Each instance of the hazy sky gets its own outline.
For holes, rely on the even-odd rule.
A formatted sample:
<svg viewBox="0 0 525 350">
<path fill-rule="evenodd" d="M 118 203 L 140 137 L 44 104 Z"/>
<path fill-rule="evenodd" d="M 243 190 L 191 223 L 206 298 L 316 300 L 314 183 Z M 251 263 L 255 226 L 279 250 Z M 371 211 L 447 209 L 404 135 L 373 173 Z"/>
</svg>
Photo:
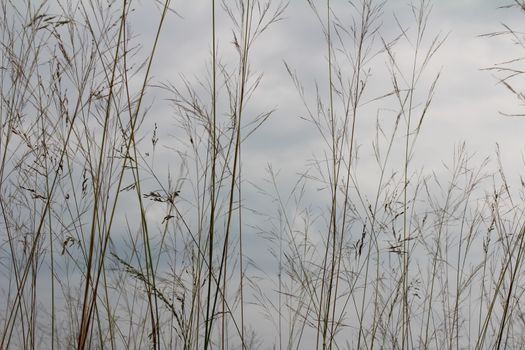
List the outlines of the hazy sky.
<svg viewBox="0 0 525 350">
<path fill-rule="evenodd" d="M 425 45 L 437 34 L 449 36 L 435 56 L 428 70 L 429 78 L 442 71 L 429 115 L 422 130 L 417 153 L 426 167 L 451 157 L 454 145 L 465 141 L 470 150 L 483 155 L 491 155 L 497 142 L 501 145 L 504 162 L 510 166 L 520 166 L 521 152 L 523 148 L 522 135 L 525 119 L 503 117 L 498 112 L 521 113 L 519 101 L 506 89 L 497 83 L 494 73 L 482 70 L 501 62 L 519 57 L 523 54 L 513 43 L 510 37 L 480 37 L 480 35 L 503 30 L 502 22 L 519 31 L 523 14 L 516 8 L 498 8 L 512 1 L 458 1 L 432 1 L 433 8 L 429 20 Z M 313 94 L 316 81 L 322 89 L 326 84 L 326 46 L 321 27 L 306 1 L 295 0 L 290 2 L 282 21 L 274 25 L 258 39 L 254 46 L 251 59 L 253 72 L 265 74 L 251 105 L 252 111 L 275 110 L 271 118 L 246 144 L 245 170 L 257 173 L 269 162 L 282 171 L 299 171 L 319 146 L 318 135 L 312 126 L 297 117 L 305 115 L 305 110 L 283 64 L 284 60 L 296 71 L 307 92 Z M 168 80 L 177 85 L 182 74 L 191 82 L 195 77 L 206 78 L 210 58 L 210 5 L 204 1 L 175 1 L 172 6 L 181 17 L 170 15 L 164 29 L 153 75 L 156 81 Z M 399 34 L 399 28 L 394 25 L 394 13 L 406 28 L 414 28 L 414 21 L 409 15 L 409 0 L 388 0 L 384 8 L 380 32 L 383 37 L 389 38 Z M 154 28 L 154 20 L 159 10 L 151 9 L 144 2 L 137 8 L 135 32 L 139 42 L 145 43 Z M 376 90 L 369 92 L 369 97 L 389 89 L 391 82 L 384 68 L 387 61 L 384 56 L 375 60 L 371 67 Z M 173 120 L 169 105 L 157 97 L 157 108 L 162 110 L 155 119 L 161 127 L 161 143 L 168 144 Z M 231 24 L 223 15 L 218 22 L 218 36 L 219 54 L 227 57 L 232 45 Z M 343 18 L 352 12 L 346 1 L 332 1 L 334 12 Z M 366 134 L 370 130 L 358 123 L 358 144 L 366 145 L 372 136 Z M 398 56 L 403 58 L 403 45 L 397 48 Z M 370 120 L 376 115 L 367 115 L 362 118 Z M 421 88 L 422 94 L 426 88 L 423 83 Z"/>
<path fill-rule="evenodd" d="M 479 164 L 487 156 L 494 157 L 497 143 L 500 147 L 502 161 L 512 186 L 519 186 L 519 175 L 522 171 L 523 131 L 525 127 L 525 117 L 504 117 L 500 113 L 523 113 L 519 100 L 500 84 L 495 73 L 485 70 L 499 63 L 521 57 L 525 51 L 516 46 L 510 36 L 487 37 L 481 35 L 505 30 L 504 24 L 518 32 L 523 29 L 523 13 L 516 7 L 505 7 L 513 1 L 442 0 L 431 2 L 432 7 L 422 48 L 426 50 L 436 35 L 448 37 L 433 58 L 418 88 L 421 104 L 433 79 L 440 71 L 440 76 L 430 110 L 423 125 L 411 166 L 413 171 L 421 169 L 424 174 L 439 173 L 444 170 L 442 163 L 451 163 L 455 147 L 464 142 Z M 258 210 L 272 209 L 273 204 L 262 201 L 251 184 L 262 185 L 268 177 L 266 170 L 269 164 L 280 173 L 279 186 L 283 193 L 289 193 L 299 174 L 305 171 L 313 158 L 322 157 L 327 148 L 313 125 L 302 119 L 307 113 L 284 65 L 284 61 L 297 72 L 310 103 L 315 102 L 315 83 L 320 87 L 322 97 L 326 97 L 327 77 L 327 49 L 322 27 L 306 1 L 292 0 L 285 12 L 283 20 L 270 27 L 253 45 L 250 60 L 253 73 L 263 73 L 262 81 L 247 107 L 247 116 L 274 109 L 275 111 L 265 124 L 245 142 L 242 154 L 245 204 L 248 208 L 255 203 Z M 170 14 L 164 27 L 151 79 L 156 83 L 168 82 L 182 88 L 182 76 L 197 87 L 197 79 L 206 79 L 209 75 L 211 40 L 210 1 L 176 1 L 171 4 L 179 15 Z M 161 173 L 178 169 L 180 164 L 173 151 L 180 145 L 182 132 L 176 119 L 176 112 L 166 99 L 172 96 L 159 89 L 151 89 L 148 95 L 156 100 L 142 130 L 149 135 L 157 122 L 159 140 L 155 157 L 155 169 Z M 390 107 L 389 101 L 360 109 L 356 126 L 356 141 L 359 148 L 359 181 L 364 190 L 375 188 L 377 169 L 373 159 L 372 141 L 375 136 L 377 111 Z M 390 0 L 385 2 L 378 34 L 387 40 L 399 36 L 400 28 L 395 22 L 396 17 L 403 27 L 413 34 L 415 23 L 410 11 L 410 0 Z M 135 41 L 148 50 L 160 10 L 144 0 L 133 14 Z M 392 91 L 392 81 L 387 69 L 388 58 L 379 54 L 369 65 L 371 75 L 365 101 Z M 237 64 L 232 52 L 232 23 L 219 11 L 217 23 L 218 55 L 230 67 Z M 347 1 L 333 0 L 332 5 L 333 13 L 349 24 L 355 12 Z M 413 50 L 406 42 L 401 41 L 393 48 L 401 66 L 409 64 Z M 400 171 L 401 152 L 392 156 L 391 169 Z M 317 203 L 314 195 L 311 205 L 323 206 L 327 203 Z M 324 2 L 313 1 L 324 11 Z M 402 135 L 394 141 L 403 146 Z M 388 123 L 389 114 L 380 117 Z M 157 212 L 160 220 L 163 212 Z"/>
<path fill-rule="evenodd" d="M 424 123 L 411 169 L 423 169 L 423 174 L 440 173 L 443 169 L 442 162 L 450 163 L 453 157 L 454 148 L 465 141 L 468 151 L 476 154 L 475 161 L 494 155 L 497 143 L 501 148 L 501 158 L 512 186 L 519 186 L 518 177 L 523 168 L 522 154 L 524 143 L 525 117 L 504 117 L 500 113 L 523 113 L 519 100 L 500 84 L 495 73 L 485 70 L 499 63 L 521 57 L 524 52 L 509 36 L 488 37 L 482 35 L 503 30 L 505 24 L 517 31 L 523 30 L 523 14 L 518 8 L 500 8 L 513 1 L 463 0 L 442 0 L 433 2 L 423 47 L 427 48 L 436 34 L 448 37 L 434 57 L 421 84 L 421 96 L 425 96 L 432 78 L 441 72 L 429 114 Z M 252 50 L 251 63 L 254 72 L 263 73 L 263 79 L 247 110 L 254 114 L 267 110 L 276 109 L 270 119 L 245 143 L 243 153 L 243 177 L 247 181 L 245 189 L 245 206 L 254 206 L 254 197 L 258 210 L 270 210 L 273 204 L 260 199 L 251 183 L 261 185 L 268 176 L 265 170 L 269 164 L 281 172 L 279 186 L 284 193 L 290 191 L 299 173 L 304 171 L 313 158 L 322 156 L 327 150 L 314 126 L 300 118 L 307 113 L 285 68 L 283 61 L 296 71 L 311 101 L 315 101 L 315 83 L 325 92 L 327 84 L 327 55 L 325 38 L 319 23 L 306 1 L 291 0 L 283 20 L 274 25 L 257 40 Z M 177 1 L 173 5 L 181 17 L 171 15 L 164 29 L 153 75 L 156 81 L 169 80 L 179 87 L 181 74 L 194 83 L 196 77 L 203 79 L 208 75 L 211 48 L 210 5 L 205 1 Z M 380 105 L 373 108 L 362 108 L 356 125 L 357 143 L 360 147 L 360 185 L 366 189 L 376 183 L 371 143 L 375 134 L 376 112 Z M 385 3 L 379 34 L 387 39 L 396 37 L 401 32 L 394 19 L 396 15 L 403 27 L 413 30 L 415 26 L 407 0 L 390 0 Z M 370 64 L 371 82 L 366 100 L 379 96 L 390 91 L 392 82 L 387 69 L 388 59 L 384 56 L 379 56 Z M 161 125 L 159 145 L 172 146 L 175 132 L 174 110 L 158 94 L 154 121 Z M 225 61 L 234 64 L 230 57 L 232 46 L 231 23 L 221 15 L 218 22 L 218 36 L 219 56 Z M 246 254 L 257 261 L 258 266 L 270 274 L 276 271 L 276 262 L 264 254 L 258 245 L 248 237 L 246 241 Z M 157 12 L 141 8 L 137 13 L 135 32 L 146 39 L 153 28 L 145 17 L 155 18 Z M 334 13 L 341 18 L 351 18 L 352 9 L 347 1 L 333 0 L 332 5 Z M 410 45 L 400 42 L 394 49 L 402 65 L 407 64 L 411 50 Z M 171 150 L 159 148 L 158 163 L 177 165 Z M 402 169 L 394 163 L 400 156 L 394 154 L 391 169 Z M 313 206 L 327 206 L 311 196 Z M 246 216 L 246 222 L 252 225 L 257 218 Z M 313 1 L 323 10 L 324 2 Z"/>
</svg>

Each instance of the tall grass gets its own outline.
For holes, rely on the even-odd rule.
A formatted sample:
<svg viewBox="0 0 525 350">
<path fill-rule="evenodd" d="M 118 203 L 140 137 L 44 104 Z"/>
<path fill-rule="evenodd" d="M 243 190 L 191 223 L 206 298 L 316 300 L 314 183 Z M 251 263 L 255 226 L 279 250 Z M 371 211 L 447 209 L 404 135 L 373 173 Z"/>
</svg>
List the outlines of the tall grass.
<svg viewBox="0 0 525 350">
<path fill-rule="evenodd" d="M 447 35 L 429 33 L 432 3 L 423 0 L 407 6 L 403 16 L 391 16 L 388 3 L 372 0 L 348 2 L 305 0 L 323 36 L 324 74 L 311 89 L 289 61 L 281 66 L 298 98 L 288 102 L 302 105 L 303 117 L 321 139 L 312 159 L 300 170 L 292 188 L 285 188 L 279 170 L 268 164 L 265 176 L 244 168 L 250 154 L 247 145 L 262 125 L 281 125 L 271 118 L 276 109 L 260 110 L 258 94 L 265 72 L 256 72 L 259 39 L 272 36 L 272 27 L 291 15 L 285 2 L 256 0 L 208 1 L 209 19 L 202 45 L 210 50 L 199 77 L 168 80 L 157 69 L 159 47 L 167 44 L 166 23 L 185 20 L 169 0 L 156 2 L 149 41 L 133 30 L 143 8 L 131 1 L 0 1 L 1 54 L 0 71 L 0 206 L 2 219 L 0 245 L 0 348 L 222 349 L 283 348 L 291 349 L 380 348 L 520 348 L 524 344 L 521 306 L 524 239 L 522 193 L 507 179 L 498 148 L 493 159 L 471 155 L 464 144 L 457 145 L 450 161 L 426 171 L 417 162 L 420 139 L 442 75 L 434 63 Z M 515 79 L 522 74 L 517 59 L 490 68 L 505 88 L 523 100 Z M 159 119 L 157 105 L 168 102 L 173 120 Z M 505 31 L 486 35 L 492 37 L 508 34 L 523 47 L 521 35 L 507 26 Z M 172 138 L 166 140 L 168 125 L 173 126 Z"/>
</svg>

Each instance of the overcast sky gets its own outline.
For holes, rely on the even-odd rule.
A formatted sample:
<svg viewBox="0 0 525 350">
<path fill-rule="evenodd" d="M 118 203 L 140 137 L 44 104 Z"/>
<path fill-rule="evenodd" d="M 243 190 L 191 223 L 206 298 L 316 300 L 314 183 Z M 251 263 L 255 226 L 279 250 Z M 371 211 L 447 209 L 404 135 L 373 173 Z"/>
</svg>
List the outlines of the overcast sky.
<svg viewBox="0 0 525 350">
<path fill-rule="evenodd" d="M 435 35 L 448 37 L 433 59 L 420 86 L 424 96 L 433 77 L 441 72 L 429 114 L 425 120 L 412 166 L 422 170 L 424 174 L 443 171 L 442 162 L 451 163 L 455 147 L 464 142 L 479 162 L 487 156 L 494 157 L 497 143 L 501 148 L 502 161 L 513 187 L 518 185 L 519 174 L 523 173 L 522 153 L 524 144 L 525 117 L 503 117 L 501 113 L 524 113 L 519 100 L 500 84 L 494 72 L 484 70 L 502 62 L 522 57 L 524 52 L 507 36 L 490 37 L 481 35 L 504 30 L 504 23 L 518 32 L 525 29 L 523 22 L 524 15 L 519 9 L 502 7 L 513 1 L 465 0 L 443 0 L 432 2 L 432 9 L 423 46 L 427 48 Z M 289 192 L 299 173 L 304 171 L 312 158 L 321 156 L 326 149 L 314 126 L 300 118 L 307 113 L 283 63 L 287 63 L 296 71 L 309 97 L 314 96 L 316 82 L 322 90 L 327 84 L 327 55 L 325 38 L 319 23 L 306 1 L 291 0 L 283 20 L 274 25 L 257 40 L 251 52 L 252 70 L 265 75 L 248 109 L 253 114 L 275 108 L 273 115 L 243 146 L 243 178 L 260 185 L 268 175 L 264 172 L 269 163 L 280 172 L 280 189 Z M 176 1 L 173 6 L 181 17 L 171 15 L 164 29 L 153 74 L 156 81 L 169 80 L 175 85 L 180 84 L 180 76 L 184 75 L 189 81 L 206 77 L 210 61 L 211 35 L 209 1 Z M 375 181 L 371 143 L 374 136 L 376 111 L 364 109 L 357 123 L 357 143 L 361 148 L 361 186 L 373 185 Z M 394 15 L 401 21 L 402 26 L 413 30 L 415 25 L 410 15 L 410 2 L 406 0 L 388 0 L 384 6 L 380 36 L 390 39 L 399 35 L 399 27 L 395 24 Z M 158 94 L 154 120 L 160 125 L 160 145 L 171 147 L 175 133 L 174 113 Z M 391 90 L 391 80 L 386 69 L 388 59 L 384 56 L 378 56 L 371 65 L 372 74 L 369 98 L 376 97 Z M 227 62 L 232 47 L 231 23 L 219 15 L 218 28 L 219 56 Z M 139 42 L 147 42 L 153 26 L 145 18 L 153 18 L 159 12 L 143 8 L 137 11 L 135 33 L 139 35 Z M 259 267 L 271 274 L 276 271 L 275 261 L 265 259 L 259 245 L 250 245 L 247 238 L 246 255 L 257 260 Z M 332 5 L 335 14 L 344 18 L 352 13 L 347 1 L 333 0 Z M 159 150 L 158 162 L 176 167 L 176 162 L 170 155 L 172 150 Z M 256 191 L 248 183 L 245 188 L 246 206 L 251 206 Z M 410 51 L 409 45 L 400 43 L 395 49 L 402 62 Z M 259 197 L 256 202 L 258 206 L 265 206 Z M 322 206 L 327 203 L 315 203 L 315 197 L 312 204 Z"/>
<path fill-rule="evenodd" d="M 447 173 L 443 165 L 452 163 L 455 148 L 465 141 L 468 152 L 475 154 L 473 166 L 479 165 L 485 157 L 495 157 L 496 144 L 500 145 L 502 162 L 512 189 L 520 189 L 519 178 L 523 168 L 522 154 L 525 117 L 503 117 L 501 113 L 523 113 L 521 103 L 498 80 L 494 72 L 484 70 L 502 62 L 521 57 L 523 53 L 510 36 L 487 37 L 482 35 L 505 30 L 503 23 L 518 32 L 522 29 L 523 13 L 516 7 L 506 8 L 511 1 L 444 0 L 431 2 L 432 8 L 422 46 L 425 50 L 436 35 L 447 38 L 433 58 L 418 88 L 420 103 L 426 95 L 432 79 L 440 73 L 434 97 L 420 134 L 411 166 L 412 171 L 421 171 L 423 175 Z M 290 192 L 300 173 L 305 171 L 314 158 L 319 159 L 328 150 L 314 126 L 300 117 L 306 117 L 306 110 L 293 83 L 284 66 L 284 61 L 297 72 L 311 104 L 315 101 L 315 83 L 320 87 L 322 97 L 326 97 L 327 77 L 327 48 L 321 25 L 306 1 L 292 0 L 284 14 L 284 19 L 270 27 L 254 44 L 250 58 L 252 72 L 263 75 L 262 82 L 247 107 L 247 116 L 274 109 L 272 116 L 243 146 L 244 205 L 270 215 L 275 214 L 275 204 L 261 198 L 253 184 L 263 186 L 269 177 L 266 171 L 269 164 L 280 173 L 278 186 L 283 195 Z M 211 51 L 211 23 L 210 3 L 206 1 L 174 1 L 171 6 L 178 14 L 169 16 L 162 33 L 152 75 L 154 83 L 168 82 L 178 87 L 182 86 L 181 76 L 193 84 L 208 77 Z M 151 89 L 148 95 L 156 100 L 142 130 L 150 136 L 155 122 L 159 127 L 159 141 L 155 157 L 155 170 L 161 174 L 178 170 L 181 163 L 172 150 L 182 150 L 180 139 L 182 135 L 175 111 L 166 99 L 172 96 L 159 89 Z M 358 181 L 362 191 L 372 195 L 377 183 L 378 169 L 374 160 L 372 142 L 375 136 L 377 111 L 393 106 L 387 102 L 380 102 L 359 110 L 356 126 L 356 143 L 359 147 Z M 388 0 L 383 8 L 379 35 L 387 40 L 399 36 L 400 30 L 395 18 L 413 34 L 415 23 L 410 11 L 410 0 Z M 136 41 L 148 50 L 161 8 L 150 7 L 147 1 L 137 4 L 132 26 Z M 385 55 L 379 55 L 370 63 L 371 77 L 365 101 L 392 91 L 392 83 L 387 68 L 388 60 Z M 232 23 L 219 11 L 217 23 L 218 52 L 221 60 L 233 67 L 236 63 L 232 49 Z M 334 14 L 349 24 L 355 12 L 347 1 L 335 0 L 331 2 Z M 412 48 L 401 40 L 394 48 L 401 65 L 409 65 Z M 324 208 L 327 204 L 315 190 L 307 198 L 307 205 Z M 401 171 L 402 148 L 392 152 L 391 171 Z M 244 222 L 257 225 L 259 219 L 247 215 Z M 384 112 L 381 117 L 387 124 L 392 115 Z M 162 221 L 163 211 L 150 211 Z M 254 248 L 259 255 L 258 245 L 247 244 L 247 250 Z M 401 134 L 395 141 L 401 148 L 403 143 Z M 266 266 L 266 259 L 260 258 L 259 265 Z M 315 2 L 324 12 L 324 2 Z M 185 190 L 180 196 L 192 195 Z"/>
<path fill-rule="evenodd" d="M 518 167 L 521 163 L 522 135 L 525 119 L 502 117 L 499 112 L 522 113 L 519 101 L 497 81 L 493 73 L 481 70 L 501 62 L 519 57 L 523 55 L 509 37 L 480 37 L 480 35 L 503 30 L 502 22 L 519 31 L 523 14 L 516 8 L 498 8 L 512 2 L 506 1 L 445 0 L 432 2 L 433 7 L 428 26 L 426 44 L 437 34 L 448 34 L 447 40 L 437 53 L 428 71 L 429 78 L 441 70 L 441 74 L 431 109 L 419 141 L 417 156 L 425 160 L 423 166 L 451 158 L 454 145 L 465 141 L 470 150 L 485 156 L 493 154 L 496 142 L 500 144 L 505 164 Z M 326 82 L 326 45 L 320 25 L 306 1 L 293 0 L 288 6 L 284 20 L 272 26 L 254 45 L 251 59 L 253 71 L 264 74 L 262 82 L 251 104 L 252 111 L 276 110 L 273 115 L 246 145 L 245 170 L 257 173 L 270 162 L 277 168 L 297 173 L 319 146 L 318 135 L 312 126 L 300 119 L 305 113 L 297 92 L 284 67 L 284 60 L 295 70 L 308 91 L 313 94 L 315 81 L 322 87 Z M 181 16 L 170 15 L 164 29 L 153 74 L 156 81 L 169 81 L 177 85 L 182 74 L 191 81 L 194 77 L 205 78 L 210 58 L 210 9 L 207 1 L 175 1 L 172 6 Z M 388 0 L 383 11 L 381 35 L 388 38 L 399 34 L 399 29 L 393 23 L 394 14 L 402 20 L 405 27 L 414 28 L 414 23 L 408 14 L 408 0 Z M 138 35 L 138 42 L 145 43 L 153 30 L 158 9 L 148 9 L 144 1 L 136 12 L 134 32 Z M 156 107 L 161 110 L 154 119 L 161 127 L 161 143 L 169 144 L 174 113 L 158 94 Z M 222 16 L 218 22 L 219 55 L 227 56 L 232 47 L 231 23 Z M 383 57 L 376 60 L 371 68 L 377 82 L 383 79 L 388 86 L 391 82 L 383 67 L 388 61 Z M 347 1 L 331 1 L 335 12 L 343 17 L 350 12 Z M 367 129 L 363 127 L 358 134 L 358 143 L 364 146 L 372 135 L 366 135 Z M 402 47 L 397 51 L 402 58 Z"/>
</svg>

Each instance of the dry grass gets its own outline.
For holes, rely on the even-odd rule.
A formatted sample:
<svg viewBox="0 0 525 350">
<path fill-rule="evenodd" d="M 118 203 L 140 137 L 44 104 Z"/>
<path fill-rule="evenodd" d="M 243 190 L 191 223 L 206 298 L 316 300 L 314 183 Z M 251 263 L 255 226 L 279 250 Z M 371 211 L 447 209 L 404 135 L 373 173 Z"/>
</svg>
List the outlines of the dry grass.
<svg viewBox="0 0 525 350">
<path fill-rule="evenodd" d="M 497 151 L 494 160 L 474 158 L 462 144 L 442 167 L 423 172 L 413 162 L 441 75 L 431 65 L 447 37 L 428 33 L 432 4 L 424 0 L 407 7 L 411 16 L 407 24 L 395 17 L 396 34 L 383 32 L 386 4 L 372 0 L 349 2 L 345 14 L 334 11 L 331 1 L 307 1 L 325 38 L 326 77 L 310 90 L 289 61 L 283 64 L 298 95 L 306 119 L 316 131 L 323 143 L 291 188 L 283 189 L 278 171 L 268 165 L 263 186 L 250 176 L 260 176 L 244 170 L 245 143 L 270 117 L 275 110 L 257 111 L 257 90 L 263 77 L 251 66 L 259 38 L 271 34 L 272 26 L 286 17 L 287 3 L 246 0 L 210 2 L 210 57 L 201 77 L 168 81 L 152 77 L 159 42 L 166 20 L 181 20 L 169 0 L 157 2 L 157 17 L 150 22 L 155 34 L 150 43 L 132 35 L 133 2 L 129 1 L 28 1 L 16 3 L 0 0 L 1 55 L 0 70 L 0 205 L 2 220 L 0 235 L 0 349 L 70 348 L 183 349 L 277 348 L 298 349 L 522 348 L 525 322 L 520 301 L 525 281 L 521 277 L 525 239 L 522 193 L 511 189 Z M 159 138 L 163 127 L 154 122 L 150 95 L 166 96 L 176 121 L 173 141 L 166 141 L 178 170 L 159 168 Z M 523 96 L 515 82 L 521 75 L 520 60 L 511 60 L 491 68 L 505 87 L 521 101 Z M 251 254 L 255 243 L 268 252 L 275 270 Z M 506 31 L 487 35 L 493 37 L 507 34 L 523 47 L 521 35 L 506 26 Z M 226 22 L 231 29 L 229 38 L 220 37 L 218 28 Z M 383 90 L 371 88 L 380 81 Z"/>
</svg>

